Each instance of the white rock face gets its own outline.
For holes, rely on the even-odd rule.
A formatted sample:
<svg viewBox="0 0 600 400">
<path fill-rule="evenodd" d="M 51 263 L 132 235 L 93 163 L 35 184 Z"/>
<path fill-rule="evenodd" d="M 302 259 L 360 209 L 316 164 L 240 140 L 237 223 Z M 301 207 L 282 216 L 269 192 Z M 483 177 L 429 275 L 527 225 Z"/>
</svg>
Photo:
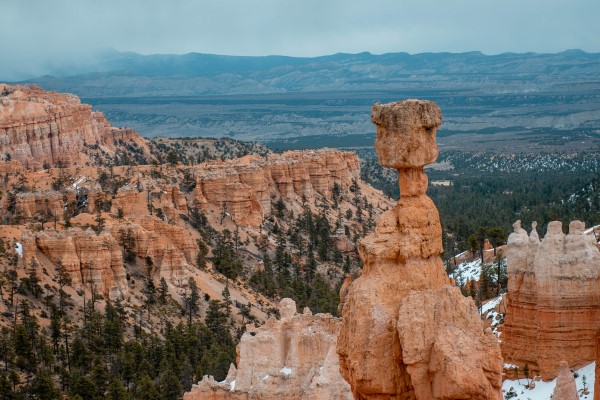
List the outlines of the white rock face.
<svg viewBox="0 0 600 400">
<path fill-rule="evenodd" d="M 272 318 L 259 328 L 248 326 L 247 331 L 240 340 L 239 348 L 238 369 L 232 366 L 226 379 L 222 382 L 217 382 L 211 377 L 206 377 L 189 392 L 184 395 L 184 400 L 258 399 L 265 400 L 275 399 L 298 400 L 351 400 L 352 396 L 349 384 L 341 376 L 339 370 L 339 360 L 336 351 L 336 342 L 341 320 L 328 314 L 319 314 L 313 315 L 306 309 L 303 314 L 296 314 L 296 303 L 290 299 L 283 299 L 279 304 L 280 320 Z"/>
</svg>

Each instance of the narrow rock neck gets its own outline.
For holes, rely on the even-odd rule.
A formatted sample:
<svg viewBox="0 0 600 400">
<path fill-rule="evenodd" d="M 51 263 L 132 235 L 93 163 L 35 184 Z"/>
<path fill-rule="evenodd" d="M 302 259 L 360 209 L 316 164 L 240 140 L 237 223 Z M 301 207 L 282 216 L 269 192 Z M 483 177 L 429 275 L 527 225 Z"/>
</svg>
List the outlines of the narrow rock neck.
<svg viewBox="0 0 600 400">
<path fill-rule="evenodd" d="M 422 195 L 426 193 L 428 185 L 428 178 L 423 169 L 424 168 L 407 168 L 403 169 L 398 169 L 399 175 L 399 179 L 400 197 L 413 197 Z"/>
</svg>

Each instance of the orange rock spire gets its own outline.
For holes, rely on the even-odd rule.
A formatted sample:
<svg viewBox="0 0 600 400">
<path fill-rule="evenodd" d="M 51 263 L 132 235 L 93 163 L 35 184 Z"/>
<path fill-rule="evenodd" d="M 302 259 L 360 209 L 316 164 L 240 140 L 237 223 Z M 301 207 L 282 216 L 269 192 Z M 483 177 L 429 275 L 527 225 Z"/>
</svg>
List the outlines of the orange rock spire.
<svg viewBox="0 0 600 400">
<path fill-rule="evenodd" d="M 551 379 L 557 376 L 560 361 L 564 360 L 572 368 L 594 361 L 596 332 L 600 329 L 600 253 L 591 236 L 584 234 L 585 223 L 578 221 L 570 222 L 568 235 L 563 234 L 561 221 L 549 222 L 545 237 L 540 241 L 534 225 L 529 236 L 518 220 L 513 226 L 515 231 L 509 236 L 507 249 L 508 305 L 502 337 L 502 350 L 504 358 L 509 362 L 521 365 L 528 364 L 529 370 L 540 372 L 542 379 Z"/>
<path fill-rule="evenodd" d="M 441 112 L 435 102 L 408 100 L 384 105 L 376 104 L 372 110 L 372 120 L 377 130 L 376 149 L 381 165 L 398 169 L 401 198 L 396 207 L 379 217 L 375 232 L 359 242 L 359 253 L 365 265 L 362 275 L 348 289 L 342 311 L 343 317 L 337 348 L 342 375 L 350 383 L 355 399 L 487 399 L 501 399 L 501 383 L 502 361 L 497 340 L 489 331 L 485 332 L 472 300 L 465 298 L 446 275 L 440 255 L 442 251 L 441 230 L 437 209 L 426 193 L 428 179 L 422 168 L 436 160 L 438 153 L 435 136 L 441 121 Z"/>
</svg>

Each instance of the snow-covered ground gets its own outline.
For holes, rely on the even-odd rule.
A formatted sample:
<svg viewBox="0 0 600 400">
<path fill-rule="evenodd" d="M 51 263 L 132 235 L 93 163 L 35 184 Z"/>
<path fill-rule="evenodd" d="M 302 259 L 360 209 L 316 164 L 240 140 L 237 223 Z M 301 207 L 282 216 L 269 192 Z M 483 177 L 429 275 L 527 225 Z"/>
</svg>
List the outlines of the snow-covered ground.
<svg viewBox="0 0 600 400">
<path fill-rule="evenodd" d="M 502 387 L 504 399 L 523 400 L 550 400 L 557 380 L 553 380 L 548 382 L 536 381 L 534 389 L 528 389 L 525 387 L 527 380 L 522 378 L 518 380 L 508 380 L 504 381 Z M 592 400 L 594 397 L 595 363 L 592 363 L 574 372 L 577 374 L 576 382 L 578 391 L 580 396 L 579 398 L 583 400 Z M 586 386 L 590 394 L 583 395 L 583 379 L 584 375 L 586 380 Z M 506 397 L 512 387 L 516 396 L 512 397 Z"/>
<path fill-rule="evenodd" d="M 455 279 L 456 283 L 460 286 L 464 286 L 468 281 L 478 281 L 481 273 L 481 262 L 480 257 L 470 262 L 461 263 L 457 267 L 449 276 Z"/>
<path fill-rule="evenodd" d="M 490 327 L 493 333 L 500 337 L 501 332 L 498 331 L 498 328 L 503 324 L 504 320 L 504 315 L 494 309 L 501 303 L 503 298 L 504 294 L 502 294 L 495 298 L 490 300 L 482 305 L 481 312 L 485 319 L 490 320 Z"/>
<path fill-rule="evenodd" d="M 84 176 L 85 177 L 81 177 L 73 183 L 73 186 L 76 190 L 80 184 L 86 181 L 86 177 Z"/>
</svg>

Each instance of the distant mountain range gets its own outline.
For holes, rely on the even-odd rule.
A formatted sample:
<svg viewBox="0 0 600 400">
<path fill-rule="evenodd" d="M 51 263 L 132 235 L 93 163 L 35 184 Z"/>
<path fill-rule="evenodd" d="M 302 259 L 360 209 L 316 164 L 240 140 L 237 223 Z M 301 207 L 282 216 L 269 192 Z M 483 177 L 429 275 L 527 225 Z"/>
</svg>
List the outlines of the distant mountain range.
<svg viewBox="0 0 600 400">
<path fill-rule="evenodd" d="M 214 55 L 193 53 L 182 55 L 145 55 L 107 51 L 95 61 L 64 66 L 47 76 L 26 81 L 47 89 L 74 93 L 104 112 L 114 124 L 132 126 L 146 136 L 227 136 L 276 144 L 281 147 L 302 147 L 331 144 L 331 137 L 345 137 L 351 145 L 371 143 L 373 129 L 369 120 L 370 106 L 376 101 L 385 102 L 413 97 L 430 99 L 439 103 L 445 116 L 440 136 L 463 134 L 500 134 L 499 140 L 520 138 L 546 144 L 549 135 L 553 145 L 561 145 L 562 136 L 565 142 L 595 138 L 600 130 L 600 54 L 570 50 L 555 54 L 513 53 L 486 55 L 479 52 L 459 53 L 439 53 L 339 54 L 310 58 L 275 56 L 255 57 Z M 309 144 L 297 140 L 310 137 Z M 333 145 L 344 145 L 335 138 Z"/>
<path fill-rule="evenodd" d="M 426 53 L 411 55 L 407 53 L 394 53 L 375 55 L 370 53 L 348 54 L 343 53 L 313 58 L 277 56 L 229 56 L 193 53 L 181 55 L 144 55 L 128 52 L 108 51 L 95 62 L 60 67 L 53 74 L 27 81 L 62 90 L 72 87 L 77 94 L 90 97 L 106 96 L 189 95 L 206 95 L 274 93 L 320 91 L 388 90 L 392 88 L 428 88 L 435 82 L 451 87 L 487 87 L 489 83 L 501 84 L 497 91 L 534 91 L 565 83 L 586 83 L 600 78 L 600 53 L 587 53 L 580 50 L 571 50 L 555 54 L 509 53 L 489 56 L 479 52 L 459 53 Z"/>
</svg>

